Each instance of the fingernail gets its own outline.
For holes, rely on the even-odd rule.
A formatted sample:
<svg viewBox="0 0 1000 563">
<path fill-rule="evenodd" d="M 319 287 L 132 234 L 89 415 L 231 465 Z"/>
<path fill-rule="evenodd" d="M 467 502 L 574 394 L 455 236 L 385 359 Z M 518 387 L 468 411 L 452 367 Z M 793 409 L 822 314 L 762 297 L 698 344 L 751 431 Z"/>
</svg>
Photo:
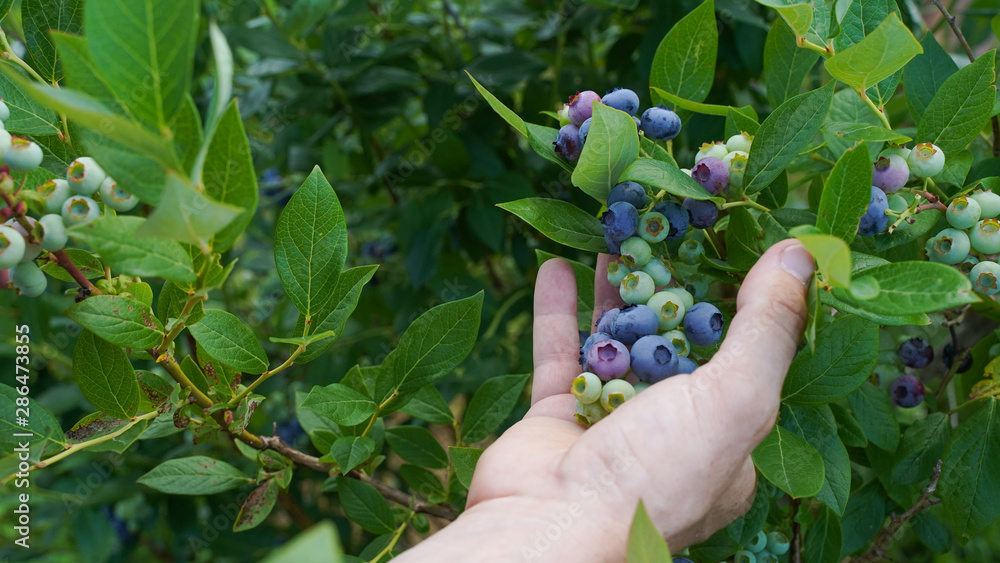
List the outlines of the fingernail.
<svg viewBox="0 0 1000 563">
<path fill-rule="evenodd" d="M 810 253 L 800 244 L 795 244 L 783 250 L 780 260 L 781 267 L 787 272 L 791 274 L 803 284 L 807 286 L 810 282 L 814 271 L 814 260 Z"/>
</svg>

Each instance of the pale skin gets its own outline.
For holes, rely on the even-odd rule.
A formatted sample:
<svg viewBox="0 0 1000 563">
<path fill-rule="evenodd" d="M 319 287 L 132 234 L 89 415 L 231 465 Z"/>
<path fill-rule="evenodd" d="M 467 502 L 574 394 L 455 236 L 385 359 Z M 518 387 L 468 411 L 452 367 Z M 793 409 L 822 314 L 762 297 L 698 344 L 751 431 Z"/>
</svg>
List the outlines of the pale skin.
<svg viewBox="0 0 1000 563">
<path fill-rule="evenodd" d="M 552 259 L 541 266 L 536 282 L 534 308 L 534 375 L 530 411 L 485 451 L 478 464 L 468 496 L 467 510 L 452 524 L 395 559 L 400 562 L 537 561 L 582 562 L 624 562 L 629 527 L 640 497 L 674 553 L 709 536 L 750 508 L 756 481 L 750 453 L 772 428 L 776 418 L 782 384 L 801 337 L 806 317 L 806 283 L 812 274 L 813 260 L 796 241 L 784 241 L 769 249 L 750 272 L 738 293 L 737 314 L 729 322 L 727 337 L 713 360 L 689 375 L 676 375 L 647 389 L 587 431 L 574 420 L 574 397 L 568 392 L 572 379 L 580 373 L 575 278 L 567 262 Z M 601 274 L 611 257 L 600 255 L 595 283 L 596 313 L 622 304 L 616 292 Z"/>
</svg>

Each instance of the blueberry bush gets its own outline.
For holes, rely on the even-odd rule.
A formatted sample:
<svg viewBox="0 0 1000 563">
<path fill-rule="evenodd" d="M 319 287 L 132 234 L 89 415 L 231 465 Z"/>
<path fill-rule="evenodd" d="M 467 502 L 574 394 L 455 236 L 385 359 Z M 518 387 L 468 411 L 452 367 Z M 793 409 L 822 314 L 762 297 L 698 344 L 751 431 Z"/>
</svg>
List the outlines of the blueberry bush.
<svg viewBox="0 0 1000 563">
<path fill-rule="evenodd" d="M 750 511 L 674 561 L 992 561 L 1000 547 L 1000 508 L 998 278 L 1000 274 L 1000 98 L 995 87 L 1000 5 L 980 0 L 957 19 L 937 0 L 924 7 L 910 0 L 499 1 L 167 0 L 0 0 L 0 197 L 1 362 L 10 367 L 0 386 L 2 506 L 11 514 L 30 492 L 31 552 L 16 527 L 3 527 L 0 556 L 13 561 L 259 560 L 385 561 L 458 517 L 480 453 L 526 409 L 531 364 L 530 299 L 533 270 L 555 256 L 570 261 L 578 279 L 582 374 L 570 384 L 581 426 L 595 425 L 649 385 L 698 368 L 719 349 L 741 280 L 767 247 L 797 238 L 816 258 L 805 337 L 787 376 L 778 423 L 753 454 L 759 485 Z M 639 504 L 629 541 L 629 561 L 668 561 L 668 548 Z M 595 303 L 594 279 L 618 289 L 622 304 Z M 598 252 L 613 255 L 607 271 L 594 271 Z"/>
</svg>

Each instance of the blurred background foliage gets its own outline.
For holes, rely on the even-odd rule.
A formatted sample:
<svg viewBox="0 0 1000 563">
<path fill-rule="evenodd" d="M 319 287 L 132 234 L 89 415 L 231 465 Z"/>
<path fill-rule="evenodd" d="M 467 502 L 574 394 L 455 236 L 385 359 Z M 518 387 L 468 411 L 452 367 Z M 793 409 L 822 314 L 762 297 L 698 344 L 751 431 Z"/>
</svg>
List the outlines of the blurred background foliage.
<svg viewBox="0 0 1000 563">
<path fill-rule="evenodd" d="M 253 432 L 276 431 L 302 449 L 312 448 L 303 432 L 314 420 L 295 418 L 296 394 L 340 379 L 351 366 L 378 364 L 412 320 L 434 305 L 486 291 L 480 340 L 469 359 L 437 386 L 459 409 L 487 377 L 531 371 L 531 287 L 539 249 L 593 264 L 594 257 L 554 245 L 494 204 L 531 196 L 562 198 L 596 214 L 599 204 L 571 187 L 563 170 L 536 156 L 473 90 L 465 69 L 527 120 L 555 127 L 555 120 L 540 113 L 555 110 L 575 90 L 627 87 L 639 93 L 648 107 L 649 68 L 661 37 L 699 0 L 633 2 L 629 0 L 387 0 L 205 0 L 201 28 L 212 18 L 218 21 L 236 54 L 236 93 L 251 142 L 261 190 L 260 207 L 247 233 L 230 252 L 240 262 L 228 286 L 212 300 L 245 320 L 263 339 L 288 334 L 298 314 L 284 295 L 274 267 L 271 243 L 279 211 L 313 166 L 320 163 L 339 195 L 347 216 L 350 240 L 349 266 L 381 264 L 344 333 L 322 360 L 297 367 L 258 390 L 268 397 L 254 418 Z M 32 550 L 0 548 L 0 560 L 89 561 L 244 561 L 257 559 L 317 520 L 336 518 L 347 553 L 366 555 L 360 531 L 349 527 L 332 496 L 324 494 L 322 476 L 302 468 L 266 524 L 247 534 L 230 531 L 239 503 L 231 492 L 203 498 L 159 495 L 134 480 L 164 459 L 186 455 L 240 456 L 232 442 L 193 443 L 188 434 L 139 441 L 124 458 L 112 452 L 76 455 L 32 477 Z M 59 417 L 65 429 L 92 410 L 74 384 L 69 356 L 78 330 L 62 313 L 72 300 L 52 290 L 43 299 L 18 301 L 7 291 L 0 293 L 5 328 L 22 322 L 31 325 L 33 365 L 40 370 L 32 385 L 33 397 Z M 720 42 L 716 81 L 706 103 L 754 106 L 762 116 L 771 110 L 757 78 L 763 73 L 763 47 L 772 16 L 751 1 L 716 0 Z M 951 554 L 935 558 L 922 546 L 895 545 L 902 561 L 996 561 L 1000 530 L 994 530 Z M 681 161 L 690 161 L 700 142 L 723 137 L 723 119 L 689 115 L 675 147 Z M 976 0 L 955 11 L 965 14 L 963 29 L 974 46 L 992 37 L 991 18 L 1000 12 L 1000 0 Z M 206 31 L 197 50 L 195 97 L 204 114 L 211 93 L 210 52 Z M 912 0 L 898 0 L 905 22 L 921 35 L 923 9 Z M 8 327 L 0 339 L 0 362 L 11 366 L 13 329 Z M 3 24 L 12 38 L 20 38 L 18 5 Z M 0 510 L 9 515 L 14 501 L 7 488 L 0 500 Z M 888 107 L 897 116 L 908 111 L 902 96 Z M 450 439 L 449 428 L 432 429 L 444 442 Z M 0 534 L 9 546 L 14 533 L 5 525 Z M 526 397 L 507 424 L 524 414 Z M 277 359 L 284 349 L 273 344 L 268 351 Z"/>
</svg>

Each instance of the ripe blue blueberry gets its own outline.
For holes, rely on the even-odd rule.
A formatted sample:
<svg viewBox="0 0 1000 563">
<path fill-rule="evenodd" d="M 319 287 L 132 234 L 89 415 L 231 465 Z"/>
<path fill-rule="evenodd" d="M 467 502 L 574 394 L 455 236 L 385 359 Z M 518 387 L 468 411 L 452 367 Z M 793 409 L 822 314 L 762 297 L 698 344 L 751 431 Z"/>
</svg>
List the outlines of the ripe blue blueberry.
<svg viewBox="0 0 1000 563">
<path fill-rule="evenodd" d="M 896 378 L 892 383 L 890 387 L 890 395 L 897 406 L 904 408 L 910 408 L 915 407 L 922 403 L 925 395 L 924 385 L 920 379 L 913 375 L 907 374 L 903 374 Z"/>
<path fill-rule="evenodd" d="M 927 242 L 927 251 L 929 259 L 935 262 L 946 264 L 957 264 L 964 260 L 968 255 L 971 249 L 970 238 L 965 232 L 956 229 L 948 228 L 938 233 L 936 237 Z"/>
<path fill-rule="evenodd" d="M 7 269 L 21 262 L 25 254 L 26 243 L 24 238 L 19 232 L 12 228 L 7 226 L 0 226 L 0 270 Z"/>
<path fill-rule="evenodd" d="M 647 300 L 646 305 L 650 308 L 657 314 L 658 322 L 658 329 L 662 331 L 666 331 L 674 329 L 683 321 L 687 311 L 682 299 L 675 293 L 670 290 L 664 290 L 656 293 Z"/>
<path fill-rule="evenodd" d="M 957 229 L 967 229 L 973 227 L 980 219 L 982 214 L 982 210 L 978 202 L 972 199 L 963 196 L 953 199 L 949 205 L 946 214 L 948 222 L 951 226 Z"/>
<path fill-rule="evenodd" d="M 611 190 L 607 199 L 607 204 L 609 207 L 613 204 L 622 201 L 630 204 L 638 210 L 646 206 L 646 201 L 647 195 L 642 185 L 636 182 L 630 181 L 626 181 L 615 185 Z"/>
<path fill-rule="evenodd" d="M 980 205 L 981 211 L 981 218 L 994 218 L 1000 216 L 1000 195 L 995 194 L 991 191 L 982 191 L 970 194 L 968 197 L 974 200 Z"/>
<path fill-rule="evenodd" d="M 688 357 L 679 355 L 678 360 L 678 366 L 676 372 L 677 375 L 684 374 L 690 374 L 694 372 L 699 366 L 696 362 Z"/>
<path fill-rule="evenodd" d="M 688 229 L 690 218 L 686 209 L 679 203 L 672 200 L 668 200 L 657 204 L 653 207 L 653 211 L 660 213 L 665 216 L 669 224 L 667 240 L 673 240 L 682 237 Z"/>
<path fill-rule="evenodd" d="M 582 147 L 580 143 L 580 131 L 579 127 L 570 123 L 561 127 L 554 142 L 555 150 L 556 154 L 569 161 L 575 161 L 579 159 Z"/>
<path fill-rule="evenodd" d="M 624 88 L 615 88 L 605 94 L 601 101 L 605 105 L 623 111 L 634 116 L 638 110 L 640 101 L 638 96 L 634 91 Z"/>
<path fill-rule="evenodd" d="M 701 257 L 704 253 L 704 248 L 701 242 L 689 238 L 682 243 L 678 249 L 678 257 L 687 264 L 696 265 L 700 263 Z"/>
<path fill-rule="evenodd" d="M 630 305 L 623 308 L 613 319 L 610 333 L 612 338 L 628 346 L 634 344 L 639 338 L 656 333 L 658 329 L 658 318 L 656 312 L 646 305 Z"/>
<path fill-rule="evenodd" d="M 79 224 L 96 218 L 100 216 L 100 210 L 98 204 L 90 198 L 85 196 L 73 196 L 66 200 L 63 205 L 61 212 L 65 224 L 71 226 Z"/>
<path fill-rule="evenodd" d="M 918 143 L 911 151 L 906 160 L 910 171 L 915 176 L 919 178 L 933 177 L 940 173 L 943 169 L 946 158 L 944 152 L 938 147 L 931 143 Z"/>
<path fill-rule="evenodd" d="M 61 215 L 57 214 L 45 214 L 37 221 L 41 224 L 43 231 L 43 238 L 41 244 L 42 249 L 52 252 L 63 249 L 67 243 L 68 239 L 64 224 Z"/>
<path fill-rule="evenodd" d="M 637 231 L 640 237 L 648 243 L 657 243 L 666 239 L 669 231 L 669 224 L 665 216 L 657 212 L 651 211 L 641 215 L 639 218 L 639 225 Z"/>
<path fill-rule="evenodd" d="M 582 404 L 590 404 L 600 400 L 602 389 L 602 384 L 600 379 L 597 375 L 590 372 L 583 372 L 572 381 L 571 388 L 572 393 Z"/>
<path fill-rule="evenodd" d="M 655 284 L 650 275 L 640 270 L 631 273 L 623 279 L 619 287 L 619 292 L 622 299 L 625 303 L 634 304 L 646 303 L 655 291 Z"/>
<path fill-rule="evenodd" d="M 47 278 L 37 265 L 32 261 L 28 261 L 11 267 L 10 274 L 10 278 L 20 295 L 27 297 L 36 297 L 44 293 L 47 286 Z"/>
<path fill-rule="evenodd" d="M 957 367 L 956 372 L 960 374 L 969 370 L 973 363 L 972 353 L 967 353 L 968 349 L 960 346 L 956 348 L 952 343 L 947 343 L 943 348 L 942 355 L 942 359 L 945 365 L 950 369 L 954 361 L 960 356 L 964 356 L 962 363 Z"/>
<path fill-rule="evenodd" d="M 873 164 L 873 175 L 872 184 L 888 194 L 897 191 L 905 185 L 909 177 L 910 172 L 906 160 L 899 156 L 895 155 L 891 155 L 887 157 L 879 157 L 877 161 Z"/>
<path fill-rule="evenodd" d="M 903 342 L 897 349 L 897 355 L 900 361 L 906 366 L 912 368 L 922 368 L 928 366 L 933 359 L 934 355 L 933 348 L 924 338 L 914 337 Z"/>
<path fill-rule="evenodd" d="M 761 530 L 749 543 L 746 547 L 748 550 L 754 553 L 758 553 L 763 550 L 764 550 L 767 545 L 767 534 Z"/>
<path fill-rule="evenodd" d="M 624 376 L 628 372 L 630 360 L 629 352 L 624 344 L 613 339 L 596 342 L 589 350 L 586 360 L 587 369 L 597 375 L 602 381 L 606 381 Z"/>
<path fill-rule="evenodd" d="M 993 218 L 987 218 L 979 221 L 969 232 L 969 238 L 972 248 L 979 252 L 986 254 L 995 254 L 1000 252 L 1000 220 Z"/>
<path fill-rule="evenodd" d="M 695 164 L 708 157 L 712 157 L 722 160 L 730 151 L 724 143 L 720 142 L 714 142 L 712 143 L 703 143 L 695 156 L 694 160 Z"/>
<path fill-rule="evenodd" d="M 698 161 L 692 169 L 690 176 L 711 194 L 717 194 L 727 187 L 729 180 L 729 170 L 725 163 L 720 159 L 713 156 L 708 156 Z"/>
<path fill-rule="evenodd" d="M 627 265 L 632 268 L 640 268 L 647 264 L 651 258 L 651 249 L 648 242 L 639 237 L 631 237 L 622 242 L 620 248 L 621 260 Z"/>
<path fill-rule="evenodd" d="M 618 307 L 603 311 L 596 325 L 596 329 L 598 333 L 606 333 L 610 335 L 612 324 L 615 318 L 620 313 L 620 309 Z"/>
<path fill-rule="evenodd" d="M 605 232 L 604 239 L 606 244 L 608 248 L 608 253 L 612 255 L 616 255 L 620 254 L 620 242 L 612 240 Z"/>
<path fill-rule="evenodd" d="M 684 327 L 685 333 L 691 343 L 700 346 L 710 346 L 718 342 L 722 335 L 724 327 L 724 319 L 718 308 L 708 302 L 698 302 L 686 314 L 684 318 Z"/>
<path fill-rule="evenodd" d="M 132 210 L 139 202 L 138 198 L 121 188 L 113 178 L 107 176 L 99 188 L 102 203 L 106 206 L 118 212 L 126 212 Z"/>
<path fill-rule="evenodd" d="M 103 169 L 91 157 L 80 157 L 73 161 L 67 168 L 67 179 L 73 192 L 78 195 L 91 196 L 100 188 L 107 176 Z"/>
<path fill-rule="evenodd" d="M 745 131 L 733 136 L 728 139 L 725 144 L 726 148 L 729 152 L 738 151 L 749 153 L 752 143 L 754 137 L 746 132 Z"/>
<path fill-rule="evenodd" d="M 567 112 L 568 116 L 573 124 L 580 126 L 587 120 L 591 118 L 593 111 L 593 104 L 600 101 L 600 96 L 595 92 L 589 91 L 579 92 L 569 98 L 569 106 Z"/>
<path fill-rule="evenodd" d="M 707 200 L 698 200 L 690 198 L 685 198 L 682 205 L 688 211 L 690 219 L 690 225 L 697 229 L 705 229 L 713 226 L 718 219 L 719 211 L 715 203 Z"/>
<path fill-rule="evenodd" d="M 656 287 L 662 287 L 668 285 L 672 279 L 672 275 L 670 271 L 663 260 L 657 257 L 653 257 L 640 269 L 651 277 Z"/>
<path fill-rule="evenodd" d="M 992 261 L 982 261 L 975 265 L 970 271 L 969 276 L 975 290 L 980 293 L 987 295 L 994 295 L 1000 292 L 1000 285 L 997 284 L 1000 279 L 1000 264 Z"/>
<path fill-rule="evenodd" d="M 650 335 L 639 339 L 631 348 L 631 364 L 633 373 L 642 381 L 656 383 L 676 374 L 679 361 L 679 357 L 671 344 L 666 338 L 656 335 Z"/>
<path fill-rule="evenodd" d="M 678 115 L 673 111 L 663 106 L 658 106 L 647 109 L 642 115 L 641 120 L 643 133 L 648 138 L 655 140 L 671 140 L 677 136 L 681 129 L 681 121 Z"/>
<path fill-rule="evenodd" d="M 885 193 L 881 190 L 873 186 L 871 189 L 871 199 L 866 213 L 861 217 L 857 234 L 860 236 L 873 236 L 885 230 L 888 220 L 888 216 L 884 213 L 888 208 L 888 201 Z"/>
<path fill-rule="evenodd" d="M 662 333 L 661 335 L 672 343 L 677 354 L 682 357 L 687 357 L 690 352 L 690 344 L 688 341 L 686 336 L 682 330 L 674 329 Z"/>
<path fill-rule="evenodd" d="M 579 126 L 578 139 L 579 144 L 582 152 L 582 147 L 584 146 L 588 136 L 592 121 L 592 118 L 588 118 Z"/>
<path fill-rule="evenodd" d="M 775 555 L 783 555 L 790 549 L 790 543 L 787 537 L 783 534 L 777 531 L 773 531 L 767 535 L 768 537 L 766 549 L 771 553 Z"/>
<path fill-rule="evenodd" d="M 621 282 L 631 271 L 629 267 L 619 261 L 609 262 L 607 270 L 607 277 L 610 284 L 615 287 L 619 286 Z"/>
<path fill-rule="evenodd" d="M 622 379 L 614 379 L 604 384 L 600 399 L 600 404 L 609 414 L 629 399 L 635 396 L 635 391 L 631 384 Z"/>
<path fill-rule="evenodd" d="M 623 241 L 634 235 L 639 225 L 639 215 L 637 209 L 629 203 L 622 201 L 611 204 L 608 209 L 602 214 L 601 221 L 604 232 L 611 240 L 618 241 Z"/>
<path fill-rule="evenodd" d="M 37 192 L 45 200 L 45 211 L 48 213 L 60 213 L 63 204 L 71 195 L 69 183 L 65 180 L 61 179 L 51 179 L 37 188 Z"/>
<path fill-rule="evenodd" d="M 41 164 L 43 157 L 43 152 L 39 145 L 27 139 L 19 137 L 13 137 L 11 141 L 10 147 L 5 150 L 3 157 L 4 161 L 13 172 L 24 173 L 33 171 Z"/>
</svg>

